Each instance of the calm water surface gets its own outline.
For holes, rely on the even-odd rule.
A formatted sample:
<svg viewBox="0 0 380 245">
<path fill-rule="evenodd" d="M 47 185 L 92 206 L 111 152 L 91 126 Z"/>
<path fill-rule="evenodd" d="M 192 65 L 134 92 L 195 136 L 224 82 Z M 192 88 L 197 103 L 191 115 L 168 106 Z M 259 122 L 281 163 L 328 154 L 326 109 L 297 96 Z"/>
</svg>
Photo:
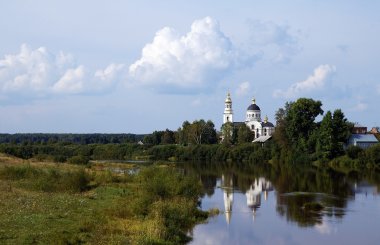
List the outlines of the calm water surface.
<svg viewBox="0 0 380 245">
<path fill-rule="evenodd" d="M 201 206 L 203 210 L 218 208 L 222 213 L 210 219 L 207 223 L 198 225 L 192 230 L 193 241 L 189 244 L 380 244 L 380 197 L 378 193 L 379 179 L 378 175 L 352 173 L 348 175 L 332 171 L 311 169 L 288 169 L 276 170 L 266 167 L 256 167 L 241 169 L 236 166 L 209 166 L 196 165 L 184 167 L 187 173 L 196 174 L 202 182 L 205 191 Z M 306 203 L 318 203 L 323 205 L 324 209 L 312 211 L 304 207 Z"/>
</svg>

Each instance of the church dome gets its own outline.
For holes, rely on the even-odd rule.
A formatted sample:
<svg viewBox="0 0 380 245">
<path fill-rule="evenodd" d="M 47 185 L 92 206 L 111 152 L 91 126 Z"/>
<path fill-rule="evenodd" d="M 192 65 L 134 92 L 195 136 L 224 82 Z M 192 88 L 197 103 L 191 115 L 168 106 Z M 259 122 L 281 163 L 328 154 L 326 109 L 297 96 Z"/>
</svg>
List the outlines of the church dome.
<svg viewBox="0 0 380 245">
<path fill-rule="evenodd" d="M 260 107 L 255 104 L 251 104 L 247 109 L 248 110 L 260 110 Z"/>
<path fill-rule="evenodd" d="M 248 110 L 260 111 L 261 110 L 259 106 L 257 104 L 256 106 L 255 99 L 252 99 L 252 104 L 250 105 L 249 106 L 247 109 Z"/>
<path fill-rule="evenodd" d="M 274 127 L 274 125 L 270 122 L 263 122 L 262 125 L 262 127 Z"/>
<path fill-rule="evenodd" d="M 261 123 L 263 128 L 266 127 L 270 127 L 274 128 L 274 125 L 270 122 L 268 121 L 268 117 L 266 116 L 264 120 L 265 121 Z"/>
</svg>

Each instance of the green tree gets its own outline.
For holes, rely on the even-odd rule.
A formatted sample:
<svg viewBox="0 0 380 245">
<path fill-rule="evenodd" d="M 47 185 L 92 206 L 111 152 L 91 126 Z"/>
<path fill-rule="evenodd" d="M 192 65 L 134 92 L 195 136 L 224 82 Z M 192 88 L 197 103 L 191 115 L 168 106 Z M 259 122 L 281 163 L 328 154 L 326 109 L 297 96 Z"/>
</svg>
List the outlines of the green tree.
<svg viewBox="0 0 380 245">
<path fill-rule="evenodd" d="M 230 122 L 226 122 L 228 123 L 223 124 L 221 128 L 222 134 L 223 139 L 222 142 L 224 145 L 229 145 L 233 144 L 233 138 L 234 128 L 232 123 Z"/>
<path fill-rule="evenodd" d="M 217 134 L 216 132 L 214 123 L 210 120 L 209 119 L 206 123 L 205 129 L 204 129 L 203 133 L 202 142 L 206 144 L 214 144 L 218 142 Z"/>
<path fill-rule="evenodd" d="M 334 136 L 332 115 L 330 111 L 328 111 L 323 118 L 320 128 L 318 131 L 318 135 L 317 152 L 319 157 L 326 158 L 331 158 L 335 142 Z"/>
<path fill-rule="evenodd" d="M 293 103 L 294 102 L 286 102 L 284 108 L 282 108 L 278 109 L 275 115 L 276 124 L 276 128 L 275 132 L 273 136 L 276 141 L 281 147 L 286 149 L 290 146 L 289 141 L 286 134 L 286 121 L 290 108 Z"/>
<path fill-rule="evenodd" d="M 289 110 L 285 118 L 286 128 L 286 135 L 288 139 L 292 145 L 297 145 L 301 142 L 306 142 L 309 137 L 313 132 L 316 126 L 315 119 L 319 115 L 323 115 L 323 110 L 321 109 L 322 103 L 319 101 L 315 101 L 312 99 L 304 98 L 300 98 L 290 106 Z"/>
<path fill-rule="evenodd" d="M 334 111 L 332 120 L 333 124 L 333 129 L 334 135 L 333 133 L 334 138 L 333 157 L 341 155 L 344 153 L 344 145 L 348 140 L 351 134 L 352 124 L 345 117 L 343 112 L 339 109 L 338 109 Z"/>
<path fill-rule="evenodd" d="M 251 130 L 244 124 L 240 124 L 237 130 L 237 141 L 239 144 L 251 142 L 253 141 L 253 135 Z"/>
<path fill-rule="evenodd" d="M 200 144 L 202 143 L 202 139 L 203 133 L 206 127 L 206 123 L 202 118 L 200 121 L 196 120 L 190 125 L 189 130 L 189 138 L 191 143 L 196 144 Z"/>
<path fill-rule="evenodd" d="M 152 134 L 150 134 L 145 136 L 144 135 L 143 142 L 145 144 L 150 145 L 154 145 L 155 141 L 155 140 Z"/>
<path fill-rule="evenodd" d="M 176 141 L 178 144 L 182 144 L 185 145 L 189 143 L 190 143 L 189 137 L 190 125 L 191 125 L 188 121 L 184 121 L 182 125 L 182 127 L 177 130 L 177 136 Z"/>
<path fill-rule="evenodd" d="M 325 115 L 321 123 L 320 129 L 318 131 L 318 139 L 317 150 L 319 157 L 331 159 L 341 155 L 344 153 L 344 145 L 347 141 L 350 135 L 350 124 L 345 117 L 343 113 L 340 109 L 336 109 L 333 114 L 329 110 Z"/>
<path fill-rule="evenodd" d="M 163 133 L 161 140 L 161 144 L 174 144 L 175 142 L 175 137 L 174 132 L 168 129 L 166 129 Z"/>
<path fill-rule="evenodd" d="M 188 132 L 189 141 L 194 144 L 200 144 L 204 143 L 208 144 L 212 144 L 217 142 L 216 130 L 215 130 L 213 121 L 208 120 L 206 123 L 202 118 L 200 121 L 196 120 L 191 124 L 189 125 Z"/>
</svg>

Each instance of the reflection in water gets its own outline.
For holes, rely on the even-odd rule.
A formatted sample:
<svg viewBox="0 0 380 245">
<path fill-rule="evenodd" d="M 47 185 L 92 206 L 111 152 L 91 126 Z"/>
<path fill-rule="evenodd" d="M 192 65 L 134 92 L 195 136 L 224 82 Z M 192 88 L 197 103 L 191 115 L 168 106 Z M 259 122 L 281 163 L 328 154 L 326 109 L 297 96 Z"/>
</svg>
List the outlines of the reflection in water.
<svg viewBox="0 0 380 245">
<path fill-rule="evenodd" d="M 334 217 L 340 219 L 345 215 L 347 205 L 347 201 L 351 200 L 356 193 L 377 193 L 377 187 L 367 182 L 359 181 L 359 176 L 351 176 L 329 170 L 316 170 L 318 169 L 299 167 L 295 168 L 294 166 L 280 169 L 274 169 L 269 166 L 256 166 L 249 168 L 244 165 L 238 165 L 208 164 L 207 166 L 194 164 L 184 166 L 185 170 L 188 174 L 197 174 L 202 182 L 205 196 L 212 197 L 218 182 L 223 192 L 224 211 L 227 223 L 231 223 L 234 201 L 234 194 L 242 192 L 245 193 L 247 207 L 255 214 L 262 204 L 262 199 L 267 200 L 269 192 L 276 189 L 276 210 L 279 215 L 283 217 L 289 222 L 293 222 L 302 227 L 308 227 L 322 224 L 323 216 Z M 309 204 L 318 204 L 324 207 L 320 210 L 308 210 L 303 207 Z"/>
<path fill-rule="evenodd" d="M 268 194 L 269 191 L 273 191 L 273 187 L 271 182 L 267 180 L 263 177 L 259 177 L 254 179 L 249 186 L 245 193 L 247 201 L 247 207 L 253 212 L 253 219 L 256 213 L 256 210 L 260 207 L 261 203 L 261 198 L 263 192 L 264 195 L 264 199 L 267 200 Z M 227 224 L 230 224 L 233 209 L 234 189 L 239 187 L 234 186 L 234 174 L 222 174 L 221 179 L 221 184 L 220 186 L 223 191 L 224 209 Z"/>
<path fill-rule="evenodd" d="M 223 174 L 221 180 L 221 188 L 223 189 L 224 205 L 225 210 L 226 220 L 228 224 L 230 223 L 232 210 L 233 200 L 233 177 L 232 175 L 227 177 Z"/>
<path fill-rule="evenodd" d="M 208 224 L 202 224 L 195 227 L 193 244 L 319 244 L 321 240 L 326 244 L 355 244 L 360 243 L 373 244 L 374 238 L 378 237 L 377 229 L 380 225 L 380 198 L 377 198 L 380 185 L 380 175 L 375 174 L 353 173 L 345 174 L 326 169 L 306 168 L 292 166 L 275 169 L 268 165 L 250 167 L 244 164 L 221 163 L 213 165 L 201 163 L 183 166 L 186 174 L 194 174 L 198 176 L 204 188 L 204 193 L 201 204 L 203 209 L 217 208 L 224 211 L 224 215 L 217 216 L 209 220 Z"/>
<path fill-rule="evenodd" d="M 247 205 L 251 210 L 253 214 L 253 218 L 255 217 L 256 211 L 260 207 L 261 203 L 261 196 L 263 191 L 264 193 L 264 199 L 267 200 L 268 195 L 268 191 L 272 191 L 273 189 L 271 182 L 262 177 L 259 178 L 254 180 L 247 191 L 246 190 Z"/>
</svg>

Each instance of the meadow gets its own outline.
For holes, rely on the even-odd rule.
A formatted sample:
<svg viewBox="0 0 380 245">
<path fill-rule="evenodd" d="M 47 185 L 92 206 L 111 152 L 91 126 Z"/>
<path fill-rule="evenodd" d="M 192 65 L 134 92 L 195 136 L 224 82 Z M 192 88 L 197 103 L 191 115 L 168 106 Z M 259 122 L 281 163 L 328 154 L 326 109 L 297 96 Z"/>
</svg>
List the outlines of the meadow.
<svg viewBox="0 0 380 245">
<path fill-rule="evenodd" d="M 192 238 L 187 235 L 194 225 L 207 219 L 209 213 L 198 210 L 198 202 L 202 190 L 199 181 L 191 177 L 185 176 L 172 166 L 165 165 L 139 166 L 135 164 L 113 163 L 90 163 L 84 166 L 65 163 L 40 162 L 34 159 L 24 160 L 12 156 L 0 154 L 0 234 L 0 244 L 182 244 L 187 242 Z M 138 173 L 134 171 L 136 167 L 140 168 Z"/>
</svg>

